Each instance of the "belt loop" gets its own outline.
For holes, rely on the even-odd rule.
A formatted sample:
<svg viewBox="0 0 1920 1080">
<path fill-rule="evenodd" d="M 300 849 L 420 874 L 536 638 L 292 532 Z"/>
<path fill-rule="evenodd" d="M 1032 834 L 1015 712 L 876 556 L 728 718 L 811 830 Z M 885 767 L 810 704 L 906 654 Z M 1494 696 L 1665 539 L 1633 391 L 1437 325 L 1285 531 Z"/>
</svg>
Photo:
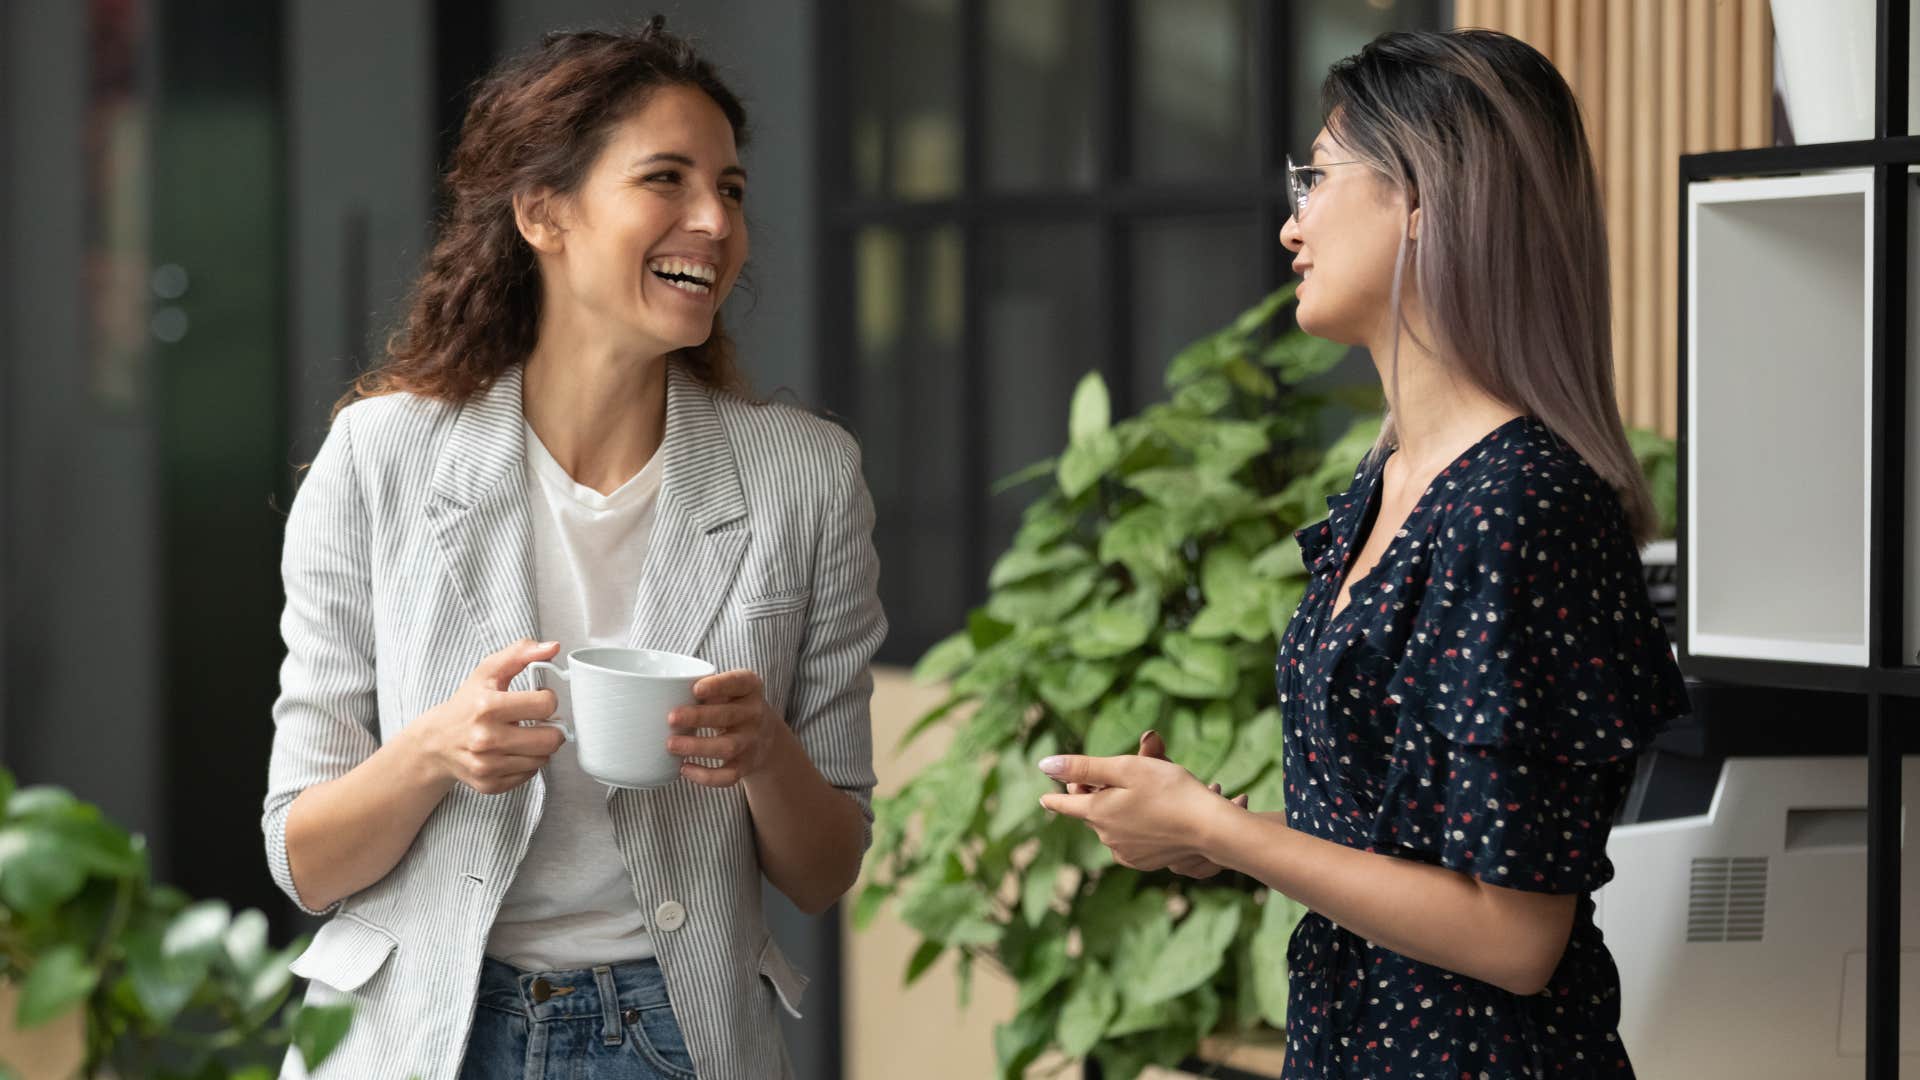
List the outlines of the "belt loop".
<svg viewBox="0 0 1920 1080">
<path fill-rule="evenodd" d="M 592 969 L 598 988 L 603 1024 L 603 1043 L 608 1046 L 619 1046 L 623 1040 L 623 1030 L 620 1008 L 619 992 L 609 965 L 598 965 Z"/>
</svg>

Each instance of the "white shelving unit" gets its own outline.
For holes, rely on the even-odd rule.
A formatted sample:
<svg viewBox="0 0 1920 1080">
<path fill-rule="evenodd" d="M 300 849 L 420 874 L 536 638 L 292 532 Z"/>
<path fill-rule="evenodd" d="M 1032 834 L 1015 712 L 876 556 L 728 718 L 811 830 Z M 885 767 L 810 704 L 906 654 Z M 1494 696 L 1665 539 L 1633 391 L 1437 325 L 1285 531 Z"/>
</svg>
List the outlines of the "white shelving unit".
<svg viewBox="0 0 1920 1080">
<path fill-rule="evenodd" d="M 1695 655 L 1864 667 L 1869 664 L 1869 512 L 1872 476 L 1872 169 L 1858 169 L 1776 178 L 1726 180 L 1688 185 L 1687 291 L 1688 476 L 1686 513 L 1691 524 L 1687 651 Z M 1809 432 L 1836 434 L 1809 440 Z"/>
</svg>

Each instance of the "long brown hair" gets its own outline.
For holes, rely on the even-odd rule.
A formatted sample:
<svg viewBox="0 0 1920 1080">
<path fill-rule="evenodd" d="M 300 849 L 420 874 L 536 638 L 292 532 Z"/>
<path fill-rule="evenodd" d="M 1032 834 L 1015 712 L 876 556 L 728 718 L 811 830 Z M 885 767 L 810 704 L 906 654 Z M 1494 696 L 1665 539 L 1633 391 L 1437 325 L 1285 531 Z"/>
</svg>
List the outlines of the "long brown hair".
<svg viewBox="0 0 1920 1080">
<path fill-rule="evenodd" d="M 737 146 L 745 147 L 748 133 L 744 106 L 688 41 L 666 30 L 664 19 L 657 15 L 636 31 L 561 31 L 546 35 L 538 47 L 502 64 L 481 81 L 463 121 L 453 160 L 443 180 L 445 209 L 425 268 L 413 290 L 405 322 L 388 341 L 386 362 L 360 376 L 334 411 L 365 397 L 404 391 L 460 403 L 486 387 L 502 372 L 524 360 L 537 342 L 542 283 L 534 254 L 515 224 L 514 195 L 542 187 L 564 195 L 577 191 L 617 123 L 660 88 L 679 85 L 698 89 L 710 96 L 728 118 Z M 715 389 L 745 392 L 730 342 L 717 311 L 706 342 L 671 354 L 697 378 Z"/>
<path fill-rule="evenodd" d="M 1435 341 L 1424 343 L 1447 365 L 1499 400 L 1536 416 L 1615 489 L 1636 539 L 1643 541 L 1656 532 L 1658 519 L 1642 472 L 1625 436 L 1615 396 L 1606 229 L 1599 183 L 1575 96 L 1545 56 L 1516 38 L 1492 30 L 1387 33 L 1333 66 L 1322 88 L 1328 129 L 1405 193 L 1408 206 L 1424 208 L 1419 240 L 1410 244 L 1403 229 L 1392 296 L 1397 344 L 1403 275 L 1410 265 Z M 1381 452 L 1396 440 L 1391 411 L 1375 450 Z M 1397 402 L 1397 345 L 1389 400 Z"/>
</svg>

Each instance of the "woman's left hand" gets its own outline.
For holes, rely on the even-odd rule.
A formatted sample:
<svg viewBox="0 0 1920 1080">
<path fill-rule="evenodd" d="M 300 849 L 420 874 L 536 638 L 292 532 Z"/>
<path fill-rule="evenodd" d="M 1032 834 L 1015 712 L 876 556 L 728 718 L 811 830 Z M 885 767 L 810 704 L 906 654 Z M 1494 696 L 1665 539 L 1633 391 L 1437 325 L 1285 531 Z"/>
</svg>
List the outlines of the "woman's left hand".
<svg viewBox="0 0 1920 1080">
<path fill-rule="evenodd" d="M 696 704 L 675 708 L 669 715 L 670 734 L 666 749 L 677 757 L 716 760 L 718 765 L 682 761 L 681 774 L 692 782 L 711 787 L 728 787 L 743 781 L 765 765 L 778 727 L 781 723 L 765 700 L 761 678 L 750 670 L 734 670 L 706 677 L 693 686 Z"/>
<path fill-rule="evenodd" d="M 1040 801 L 1048 810 L 1082 820 L 1092 828 L 1121 865 L 1144 871 L 1158 870 L 1209 858 L 1201 845 L 1208 816 L 1232 806 L 1179 765 L 1156 758 L 1133 755 L 1104 758 L 1064 755 L 1045 759 L 1039 766 L 1050 777 L 1065 784 L 1094 785 L 1099 789 L 1086 794 L 1047 794 Z"/>
</svg>

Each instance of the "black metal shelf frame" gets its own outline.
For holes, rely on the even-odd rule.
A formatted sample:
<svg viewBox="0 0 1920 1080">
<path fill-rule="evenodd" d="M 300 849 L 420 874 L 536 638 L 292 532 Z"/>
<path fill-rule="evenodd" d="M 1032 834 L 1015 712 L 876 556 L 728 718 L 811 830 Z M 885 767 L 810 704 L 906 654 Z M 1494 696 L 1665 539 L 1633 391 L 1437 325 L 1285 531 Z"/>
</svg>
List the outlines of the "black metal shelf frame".
<svg viewBox="0 0 1920 1080">
<path fill-rule="evenodd" d="M 1867 1028 L 1865 1075 L 1871 1080 L 1897 1080 L 1899 1067 L 1902 755 L 1920 751 L 1920 726 L 1905 716 L 1920 699 L 1920 667 L 1910 664 L 1903 641 L 1906 545 L 1920 540 L 1906 534 L 1908 262 L 1910 166 L 1920 165 L 1920 136 L 1908 135 L 1909 4 L 1878 0 L 1874 138 L 1850 142 L 1687 155 L 1679 162 L 1679 287 L 1678 308 L 1680 461 L 1689 457 L 1687 354 L 1689 186 L 1699 182 L 1853 168 L 1873 170 L 1871 280 L 1871 399 L 1868 590 L 1868 665 L 1859 667 L 1689 655 L 1686 645 L 1689 625 L 1690 524 L 1682 514 L 1679 525 L 1679 607 L 1681 664 L 1690 675 L 1714 681 L 1856 694 L 1866 697 L 1868 776 Z M 1686 506 L 1690 479 L 1685 468 L 1679 470 L 1678 504 Z"/>
</svg>

